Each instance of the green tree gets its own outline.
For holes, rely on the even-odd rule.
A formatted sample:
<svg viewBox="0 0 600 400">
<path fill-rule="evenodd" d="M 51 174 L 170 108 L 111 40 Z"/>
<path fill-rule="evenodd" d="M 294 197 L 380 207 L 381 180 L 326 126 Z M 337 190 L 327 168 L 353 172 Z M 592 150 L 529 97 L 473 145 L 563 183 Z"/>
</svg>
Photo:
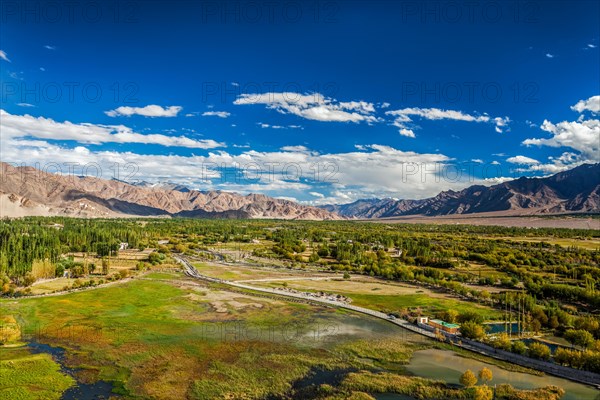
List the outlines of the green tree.
<svg viewBox="0 0 600 400">
<path fill-rule="evenodd" d="M 485 331 L 483 326 L 473 321 L 468 321 L 461 324 L 460 331 L 462 336 L 471 339 L 480 339 L 485 337 Z"/>
<path fill-rule="evenodd" d="M 445 321 L 451 323 L 456 323 L 458 318 L 459 314 L 456 310 L 452 309 L 448 309 L 441 314 L 441 318 Z"/>
<path fill-rule="evenodd" d="M 484 318 L 478 313 L 474 311 L 463 311 L 465 312 L 460 313 L 457 319 L 459 323 L 462 323 L 470 321 L 480 324 L 484 321 Z"/>
<path fill-rule="evenodd" d="M 102 261 L 102 272 L 105 276 L 106 275 L 109 273 L 110 267 L 109 262 L 107 258 L 103 258 Z"/>
<path fill-rule="evenodd" d="M 528 349 L 524 342 L 518 340 L 511 343 L 511 351 L 517 354 L 524 355 L 526 354 Z"/>
<path fill-rule="evenodd" d="M 566 340 L 570 342 L 571 344 L 580 346 L 584 348 L 588 348 L 594 344 L 594 338 L 592 334 L 586 330 L 580 329 L 570 329 L 566 331 L 564 336 Z"/>
<path fill-rule="evenodd" d="M 493 347 L 498 348 L 504 350 L 510 351 L 511 347 L 511 342 L 509 336 L 505 333 L 500 333 L 495 339 L 492 343 Z"/>
</svg>

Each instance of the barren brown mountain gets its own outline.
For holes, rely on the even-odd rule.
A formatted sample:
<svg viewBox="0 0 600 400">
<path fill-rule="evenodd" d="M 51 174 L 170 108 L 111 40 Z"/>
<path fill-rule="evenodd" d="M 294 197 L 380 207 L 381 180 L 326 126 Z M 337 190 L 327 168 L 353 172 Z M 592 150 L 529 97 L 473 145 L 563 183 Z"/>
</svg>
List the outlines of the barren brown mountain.
<svg viewBox="0 0 600 400">
<path fill-rule="evenodd" d="M 528 178 L 524 177 L 489 187 L 478 185 L 472 186 L 460 191 L 445 191 L 432 198 L 417 200 L 372 199 L 357 201 L 351 204 L 323 206 L 327 210 L 347 217 L 366 218 L 381 218 L 414 215 L 436 216 L 498 212 L 510 215 L 527 214 L 600 213 L 600 164 L 585 164 L 572 169 L 544 178 Z"/>
<path fill-rule="evenodd" d="M 241 195 L 234 192 L 183 190 L 179 188 L 149 187 L 132 185 L 121 181 L 61 175 L 46 173 L 31 167 L 14 167 L 6 163 L 0 163 L 2 174 L 0 178 L 0 213 L 2 217 L 17 217 L 33 215 L 62 215 L 82 217 L 153 216 L 179 216 L 209 218 L 264 218 L 318 220 L 329 220 L 342 219 L 339 215 L 314 207 L 304 206 L 291 201 L 273 198 L 258 194 Z"/>
</svg>

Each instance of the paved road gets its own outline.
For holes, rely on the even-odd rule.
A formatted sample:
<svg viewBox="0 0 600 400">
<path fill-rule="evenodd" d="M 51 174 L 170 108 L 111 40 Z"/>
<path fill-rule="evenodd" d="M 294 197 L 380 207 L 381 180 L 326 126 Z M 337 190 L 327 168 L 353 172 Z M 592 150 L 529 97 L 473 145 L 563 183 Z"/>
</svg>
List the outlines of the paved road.
<svg viewBox="0 0 600 400">
<path fill-rule="evenodd" d="M 314 297 L 308 294 L 287 292 L 270 288 L 252 286 L 243 283 L 224 280 L 206 276 L 199 273 L 186 258 L 174 256 L 176 260 L 184 266 L 185 271 L 188 276 L 206 281 L 223 284 L 233 287 L 292 298 L 309 302 L 320 303 L 361 313 L 385 320 L 405 329 L 432 339 L 437 339 L 435 333 L 412 324 L 404 319 L 391 317 L 387 314 L 373 310 L 319 297 Z M 541 371 L 546 373 L 600 388 L 600 375 L 573 369 L 509 353 L 504 354 L 477 342 L 469 343 L 463 341 L 457 336 L 451 335 L 449 339 L 458 347 L 504 361 Z"/>
</svg>

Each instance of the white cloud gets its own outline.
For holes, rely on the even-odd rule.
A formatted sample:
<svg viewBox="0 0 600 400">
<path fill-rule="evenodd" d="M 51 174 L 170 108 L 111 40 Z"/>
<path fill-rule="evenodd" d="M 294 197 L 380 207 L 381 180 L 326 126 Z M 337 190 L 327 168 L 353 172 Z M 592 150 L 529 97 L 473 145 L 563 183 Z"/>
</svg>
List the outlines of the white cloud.
<svg viewBox="0 0 600 400">
<path fill-rule="evenodd" d="M 501 133 L 505 131 L 510 131 L 510 130 L 507 126 L 510 121 L 511 120 L 507 117 L 501 118 L 503 117 L 497 117 L 492 120 L 496 124 L 495 128 L 496 132 Z"/>
<path fill-rule="evenodd" d="M 349 102 L 339 102 L 339 107 L 343 109 L 357 111 L 366 114 L 375 112 L 374 104 L 362 101 L 351 101 Z"/>
<path fill-rule="evenodd" d="M 478 163 L 483 163 L 485 162 L 481 159 L 472 159 L 471 162 Z"/>
<path fill-rule="evenodd" d="M 276 129 L 304 129 L 302 126 L 298 125 L 289 125 L 285 126 L 277 125 L 271 125 L 267 123 L 258 122 L 257 125 L 258 125 L 262 128 L 267 129 L 265 128 Z"/>
<path fill-rule="evenodd" d="M 487 185 L 495 185 L 514 180 L 516 178 L 512 177 L 494 177 L 492 178 L 485 178 L 482 183 L 482 184 Z"/>
<path fill-rule="evenodd" d="M 182 106 L 170 106 L 164 108 L 158 105 L 149 105 L 144 107 L 137 107 L 121 106 L 114 110 L 106 111 L 105 114 L 111 117 L 139 115 L 147 117 L 175 117 L 182 110 Z"/>
<path fill-rule="evenodd" d="M 600 162 L 600 119 L 586 119 L 583 111 L 589 111 L 595 115 L 600 114 L 600 96 L 593 96 L 586 100 L 582 100 L 570 108 L 582 114 L 577 121 L 563 121 L 556 124 L 546 120 L 539 126 L 542 130 L 550 134 L 550 137 L 536 138 L 528 138 L 521 143 L 527 146 L 545 146 L 555 148 L 564 148 L 569 149 L 558 156 L 549 156 L 547 162 L 533 164 L 517 170 L 519 172 L 533 172 L 556 173 L 575 167 L 584 163 L 595 163 Z"/>
<path fill-rule="evenodd" d="M 541 129 L 551 134 L 552 138 L 532 138 L 524 140 L 523 144 L 527 146 L 532 146 L 567 147 L 575 150 L 579 152 L 585 160 L 595 162 L 600 161 L 600 120 L 566 121 L 555 124 L 545 120 L 541 127 Z"/>
<path fill-rule="evenodd" d="M 17 106 L 24 107 L 36 107 L 35 105 L 28 103 L 17 103 Z"/>
<path fill-rule="evenodd" d="M 43 47 L 49 50 L 56 50 L 56 46 L 46 45 Z"/>
<path fill-rule="evenodd" d="M 528 165 L 539 164 L 541 163 L 537 160 L 524 156 L 520 155 L 516 155 L 518 156 L 511 157 L 506 160 L 508 162 L 513 164 Z"/>
<path fill-rule="evenodd" d="M 0 59 L 5 60 L 3 61 L 11 62 L 6 53 L 2 50 L 0 50 Z"/>
<path fill-rule="evenodd" d="M 490 163 L 493 165 L 500 165 L 500 162 L 499 162 L 495 160 Z"/>
<path fill-rule="evenodd" d="M 364 150 L 341 153 L 322 154 L 312 151 L 294 151 L 283 149 L 272 152 L 261 152 L 249 149 L 237 154 L 219 150 L 209 152 L 206 156 L 196 155 L 136 154 L 129 151 L 100 151 L 77 144 L 71 148 L 51 142 L 58 132 L 68 132 L 80 139 L 83 133 L 71 133 L 83 128 L 63 125 L 54 128 L 47 132 L 30 135 L 9 130 L 10 135 L 4 135 L 6 121 L 3 114 L 2 119 L 2 160 L 8 162 L 37 162 L 41 164 L 73 162 L 83 165 L 96 162 L 106 173 L 111 174 L 110 167 L 116 163 L 123 165 L 130 163 L 135 164 L 139 172 L 134 178 L 151 182 L 166 180 L 202 190 L 225 190 L 246 193 L 264 193 L 272 196 L 305 197 L 310 191 L 321 192 L 323 187 L 331 194 L 327 197 L 314 199 L 320 203 L 337 202 L 367 197 L 387 197 L 420 198 L 436 195 L 440 190 L 461 189 L 474 182 L 465 179 L 449 180 L 440 175 L 440 170 L 452 160 L 443 154 L 422 154 L 375 144 L 364 146 Z M 224 165 L 246 167 L 252 177 L 256 166 L 264 173 L 257 182 L 237 182 L 230 174 L 228 178 L 218 167 Z M 98 141 L 97 136 L 105 137 L 90 127 L 89 135 Z M 316 184 L 321 190 L 316 191 Z"/>
<path fill-rule="evenodd" d="M 412 138 L 414 138 L 416 137 L 413 130 L 412 129 L 408 129 L 403 127 L 399 127 L 399 133 L 400 135 Z"/>
<path fill-rule="evenodd" d="M 528 168 L 520 168 L 516 169 L 516 172 L 540 172 L 548 174 L 553 174 L 573 168 L 586 162 L 581 156 L 582 155 L 571 152 L 565 152 L 557 157 L 548 157 L 549 162 L 526 166 Z"/>
<path fill-rule="evenodd" d="M 296 152 L 305 152 L 309 150 L 307 147 L 300 145 L 296 145 L 298 146 L 287 146 L 281 147 L 282 152 L 283 151 Z"/>
<path fill-rule="evenodd" d="M 546 53 L 546 57 L 549 58 L 554 58 L 554 55 L 549 53 Z"/>
<path fill-rule="evenodd" d="M 315 197 L 322 198 L 326 197 L 321 193 L 315 192 L 309 192 L 309 194 Z"/>
<path fill-rule="evenodd" d="M 241 94 L 233 103 L 237 105 L 265 104 L 267 108 L 276 110 L 281 113 L 286 114 L 292 114 L 306 119 L 327 122 L 351 122 L 355 123 L 364 122 L 374 122 L 378 119 L 371 115 L 375 110 L 373 104 L 361 101 L 339 102 L 333 99 L 327 98 L 318 93 L 308 94 L 302 94 L 290 92 L 273 93 L 272 92 L 259 94 Z"/>
<path fill-rule="evenodd" d="M 414 132 L 412 128 L 413 122 L 412 118 L 416 116 L 422 118 L 429 120 L 441 120 L 445 119 L 469 122 L 495 123 L 496 127 L 496 131 L 500 133 L 504 131 L 510 121 L 508 117 L 501 117 L 491 118 L 487 115 L 473 115 L 454 110 L 445 110 L 437 108 L 416 108 L 414 107 L 390 111 L 388 111 L 384 114 L 395 117 L 393 125 L 399 128 L 399 133 L 404 136 L 415 137 Z"/>
<path fill-rule="evenodd" d="M 235 82 L 231 82 L 231 85 L 237 87 L 241 86 L 238 84 L 240 83 Z"/>
<path fill-rule="evenodd" d="M 466 121 L 471 122 L 487 122 L 491 119 L 487 115 L 477 116 L 462 113 L 461 111 L 449 110 L 444 110 L 436 108 L 406 108 L 401 110 L 389 111 L 385 114 L 404 118 L 401 120 L 406 122 L 410 121 L 409 116 L 417 116 L 431 120 L 437 120 L 446 119 Z"/>
<path fill-rule="evenodd" d="M 590 48 L 596 48 L 597 46 L 593 44 L 588 44 L 587 47 Z"/>
<path fill-rule="evenodd" d="M 215 116 L 221 118 L 227 118 L 231 115 L 229 112 L 221 111 L 208 111 L 203 113 L 202 112 L 202 116 Z"/>
<path fill-rule="evenodd" d="M 159 134 L 142 134 L 133 132 L 130 128 L 122 125 L 98 125 L 87 123 L 75 124 L 68 121 L 58 122 L 48 118 L 25 115 L 13 115 L 0 109 L 0 125 L 3 139 L 8 138 L 14 139 L 31 137 L 48 140 L 71 140 L 80 143 L 92 144 L 113 143 L 127 143 L 156 144 L 168 147 L 181 147 L 207 149 L 225 147 L 225 144 L 210 140 L 196 140 L 183 136 L 170 136 Z"/>
<path fill-rule="evenodd" d="M 43 72 L 47 71 L 46 70 L 44 67 L 40 67 L 39 70 Z"/>
<path fill-rule="evenodd" d="M 595 114 L 600 114 L 600 95 L 595 95 L 597 96 L 593 96 L 586 100 L 580 100 L 578 103 L 571 107 L 572 110 L 582 113 L 585 111 L 589 111 Z"/>
</svg>

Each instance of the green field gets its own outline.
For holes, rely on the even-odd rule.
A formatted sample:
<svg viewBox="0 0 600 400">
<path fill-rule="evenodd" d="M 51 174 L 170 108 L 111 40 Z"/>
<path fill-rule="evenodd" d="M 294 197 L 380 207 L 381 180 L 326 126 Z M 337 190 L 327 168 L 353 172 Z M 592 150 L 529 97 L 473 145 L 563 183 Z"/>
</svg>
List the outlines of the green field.
<svg viewBox="0 0 600 400">
<path fill-rule="evenodd" d="M 437 312 L 453 309 L 461 313 L 469 311 L 475 312 L 486 319 L 493 320 L 503 317 L 500 311 L 487 307 L 460 300 L 440 298 L 434 298 L 425 294 L 409 294 L 396 296 L 388 295 L 366 294 L 350 294 L 354 305 L 390 312 L 396 312 L 403 309 L 408 309 L 421 308 L 425 315 L 431 315 Z"/>
<path fill-rule="evenodd" d="M 49 399 L 57 399 L 68 388 L 74 384 L 74 380 L 61 372 L 58 364 L 53 361 L 49 354 L 31 354 L 25 349 L 21 347 L 0 349 L 0 379 L 2 384 L 0 388 L 0 399 L 4 400 Z"/>
</svg>

